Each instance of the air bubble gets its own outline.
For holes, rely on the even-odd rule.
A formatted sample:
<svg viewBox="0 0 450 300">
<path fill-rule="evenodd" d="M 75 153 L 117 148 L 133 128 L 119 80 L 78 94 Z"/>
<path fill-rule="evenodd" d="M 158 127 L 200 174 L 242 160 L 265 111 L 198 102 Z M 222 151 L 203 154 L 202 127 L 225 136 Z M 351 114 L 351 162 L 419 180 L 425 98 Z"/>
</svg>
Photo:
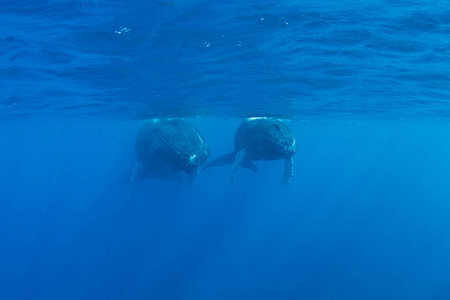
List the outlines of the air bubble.
<svg viewBox="0 0 450 300">
<path fill-rule="evenodd" d="M 117 34 L 127 33 L 131 31 L 131 29 L 129 28 L 124 27 L 120 27 L 120 29 L 115 31 L 116 35 Z"/>
</svg>

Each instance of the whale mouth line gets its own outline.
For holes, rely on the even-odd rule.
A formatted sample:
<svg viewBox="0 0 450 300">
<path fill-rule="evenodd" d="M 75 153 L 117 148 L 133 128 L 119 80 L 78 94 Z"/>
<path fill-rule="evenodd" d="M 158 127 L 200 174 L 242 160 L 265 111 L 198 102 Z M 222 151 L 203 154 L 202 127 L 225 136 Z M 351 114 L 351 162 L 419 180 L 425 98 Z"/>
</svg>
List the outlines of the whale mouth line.
<svg viewBox="0 0 450 300">
<path fill-rule="evenodd" d="M 175 147 L 170 143 L 167 140 L 160 132 L 159 135 L 162 140 L 166 145 L 172 149 L 180 156 L 185 159 L 187 158 L 187 155 L 182 153 L 183 152 L 181 152 Z"/>
<path fill-rule="evenodd" d="M 181 164 L 184 166 L 198 166 L 199 164 L 195 162 L 195 159 L 200 155 L 198 154 L 189 154 L 183 153 L 178 149 L 170 143 L 168 141 L 161 133 L 158 133 L 162 141 L 176 153 L 178 157 L 184 160 L 185 161 Z M 201 142 L 202 142 L 203 148 L 202 150 L 204 150 L 204 142 L 203 140 L 197 132 L 197 135 Z"/>
<path fill-rule="evenodd" d="M 293 140 L 291 144 L 290 145 L 286 144 L 281 141 L 279 140 L 281 139 L 270 137 L 267 138 L 272 142 L 273 142 L 277 145 L 284 148 L 291 148 L 295 147 L 296 143 L 295 139 L 293 137 Z"/>
<path fill-rule="evenodd" d="M 296 141 L 294 137 L 292 143 L 288 145 L 283 143 L 280 139 L 274 138 L 269 137 L 268 139 L 276 145 L 277 151 L 278 152 L 282 154 L 288 156 L 286 157 L 291 157 L 296 151 Z"/>
</svg>

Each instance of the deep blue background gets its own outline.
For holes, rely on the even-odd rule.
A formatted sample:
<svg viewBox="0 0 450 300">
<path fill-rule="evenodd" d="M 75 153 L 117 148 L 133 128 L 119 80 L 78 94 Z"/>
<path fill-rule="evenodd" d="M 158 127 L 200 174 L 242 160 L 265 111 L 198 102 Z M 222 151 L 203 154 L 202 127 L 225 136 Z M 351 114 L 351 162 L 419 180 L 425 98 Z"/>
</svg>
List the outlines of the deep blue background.
<svg viewBox="0 0 450 300">
<path fill-rule="evenodd" d="M 141 122 L 100 120 L 48 121 L 27 120 L 19 122 L 2 122 L 1 185 L 1 294 L 4 299 L 209 299 L 249 298 L 368 299 L 445 299 L 449 297 L 450 225 L 448 138 L 449 125 L 407 121 L 327 122 L 290 122 L 300 146 L 295 162 L 295 177 L 287 187 L 279 184 L 284 162 L 260 162 L 257 174 L 242 168 L 238 171 L 234 188 L 230 184 L 230 166 L 202 171 L 195 186 L 184 183 L 152 179 L 139 182 L 131 189 L 124 183 L 134 165 L 133 140 Z M 228 152 L 232 143 L 233 132 L 240 120 L 193 119 L 211 145 L 212 156 Z"/>
<path fill-rule="evenodd" d="M 108 1 L 38 1 L 2 2 L 0 49 L 0 299 L 450 299 L 450 141 L 449 102 L 450 12 L 447 1 L 363 1 L 300 1 L 127 1 L 119 4 Z M 230 184 L 231 165 L 202 171 L 195 185 L 187 184 L 182 173 L 180 182 L 149 178 L 131 187 L 126 183 L 135 165 L 134 139 L 145 117 L 186 117 L 200 129 L 210 146 L 212 159 L 232 150 L 233 135 L 243 117 L 264 115 L 285 118 L 299 142 L 294 178 L 287 187 L 280 184 L 284 162 L 258 162 L 258 173 L 239 169 L 233 188 Z"/>
</svg>

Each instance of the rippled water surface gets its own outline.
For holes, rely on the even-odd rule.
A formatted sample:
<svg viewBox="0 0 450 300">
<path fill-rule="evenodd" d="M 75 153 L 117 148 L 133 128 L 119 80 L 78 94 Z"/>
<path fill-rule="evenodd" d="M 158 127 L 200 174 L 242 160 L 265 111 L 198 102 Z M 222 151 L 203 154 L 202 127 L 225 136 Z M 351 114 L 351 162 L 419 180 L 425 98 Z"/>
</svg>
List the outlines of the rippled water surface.
<svg viewBox="0 0 450 300">
<path fill-rule="evenodd" d="M 0 35 L 0 74 L 3 84 L 0 102 L 1 116 L 39 115 L 82 116 L 101 115 L 137 118 L 148 116 L 230 116 L 269 115 L 299 118 L 309 115 L 408 118 L 449 115 L 449 54 L 450 12 L 446 1 L 367 1 L 356 3 L 348 1 L 185 1 L 27 1 L 5 3 L 0 13 L 3 23 Z"/>
</svg>

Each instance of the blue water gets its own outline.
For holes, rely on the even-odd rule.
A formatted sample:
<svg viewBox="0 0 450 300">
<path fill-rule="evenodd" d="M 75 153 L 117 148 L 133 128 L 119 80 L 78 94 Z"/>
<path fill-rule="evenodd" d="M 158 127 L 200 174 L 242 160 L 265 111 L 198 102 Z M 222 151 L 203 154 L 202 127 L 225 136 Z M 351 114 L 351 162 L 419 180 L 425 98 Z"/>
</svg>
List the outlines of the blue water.
<svg viewBox="0 0 450 300">
<path fill-rule="evenodd" d="M 450 299 L 450 101 L 450 10 L 448 1 L 271 1 L 70 1 L 25 1 L 2 1 L 0 41 L 0 299 Z M 234 186 L 230 185 L 231 165 L 201 171 L 195 185 L 188 184 L 183 173 L 177 181 L 155 178 L 140 181 L 131 188 L 127 182 L 135 165 L 134 138 L 146 118 L 183 117 L 196 125 L 210 146 L 211 159 L 232 151 L 234 133 L 243 117 L 266 116 L 283 118 L 291 128 L 299 145 L 292 182 L 280 185 L 283 161 L 257 162 L 258 172 L 241 169 L 236 173 Z"/>
</svg>

